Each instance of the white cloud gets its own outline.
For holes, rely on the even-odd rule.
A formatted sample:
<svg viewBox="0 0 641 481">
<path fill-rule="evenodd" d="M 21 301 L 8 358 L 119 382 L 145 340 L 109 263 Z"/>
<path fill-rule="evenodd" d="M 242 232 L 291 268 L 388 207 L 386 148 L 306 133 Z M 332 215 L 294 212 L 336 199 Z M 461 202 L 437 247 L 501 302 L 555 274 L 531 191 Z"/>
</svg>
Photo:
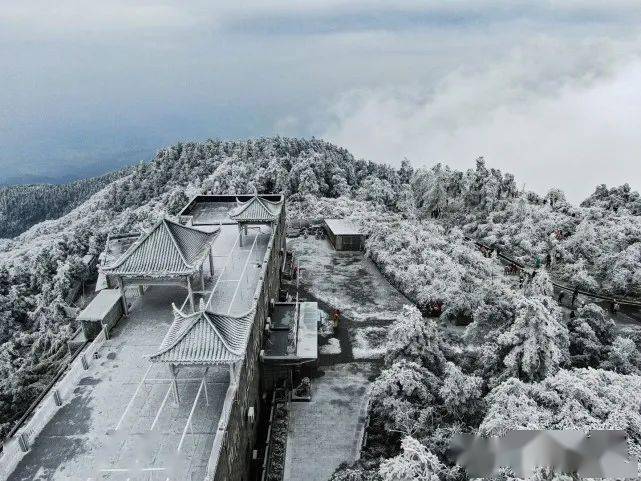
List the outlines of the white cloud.
<svg viewBox="0 0 641 481">
<path fill-rule="evenodd" d="M 397 3 L 386 0 L 312 0 L 294 3 L 290 0 L 189 0 L 103 0 L 4 0 L 0 9 L 0 91 L 0 164 L 5 172 L 39 169 L 58 173 L 61 165 L 81 163 L 100 152 L 158 147 L 182 139 L 214 137 L 227 138 L 281 134 L 297 136 L 325 135 L 367 157 L 394 161 L 407 155 L 420 162 L 444 160 L 468 166 L 477 154 L 486 154 L 490 162 L 520 172 L 515 157 L 526 167 L 530 149 L 554 160 L 585 132 L 592 132 L 587 154 L 575 147 L 577 154 L 589 158 L 602 150 L 616 151 L 617 159 L 637 155 L 633 137 L 610 125 L 626 115 L 634 122 L 634 90 L 623 100 L 608 100 L 604 118 L 591 112 L 600 105 L 597 98 L 617 97 L 622 89 L 616 79 L 631 77 L 630 46 L 640 33 L 641 15 L 637 0 L 449 0 L 409 0 Z M 594 118 L 570 119 L 569 108 Z M 633 166 L 613 164 L 624 178 Z M 559 126 L 562 117 L 575 126 Z"/>
<path fill-rule="evenodd" d="M 641 63 L 633 43 L 616 43 L 611 41 L 569 42 L 540 40 L 514 50 L 506 57 L 484 68 L 468 71 L 460 70 L 449 74 L 433 85 L 397 85 L 393 88 L 349 92 L 332 106 L 333 121 L 321 135 L 364 157 L 397 164 L 405 155 L 416 165 L 429 165 L 441 161 L 457 168 L 471 167 L 476 156 L 484 155 L 489 164 L 512 172 L 530 188 L 540 191 L 556 186 L 563 188 L 575 202 L 586 196 L 598 183 L 617 184 L 629 182 L 637 189 L 641 187 L 641 137 L 637 134 L 641 120 Z"/>
</svg>

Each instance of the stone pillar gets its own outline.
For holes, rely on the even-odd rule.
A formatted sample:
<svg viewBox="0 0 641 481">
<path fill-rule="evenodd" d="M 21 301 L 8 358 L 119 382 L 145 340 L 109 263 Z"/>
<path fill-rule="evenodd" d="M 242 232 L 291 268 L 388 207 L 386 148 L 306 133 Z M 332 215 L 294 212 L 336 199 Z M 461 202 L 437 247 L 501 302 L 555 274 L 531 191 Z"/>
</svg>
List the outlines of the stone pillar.
<svg viewBox="0 0 641 481">
<path fill-rule="evenodd" d="M 210 245 L 209 254 L 209 259 L 210 275 L 213 279 L 214 273 L 214 268 L 213 255 L 212 251 L 213 247 L 211 246 Z"/>
<path fill-rule="evenodd" d="M 172 378 L 172 386 L 176 403 L 177 405 L 179 402 L 179 397 L 177 384 L 176 377 L 176 366 L 173 364 L 169 364 L 169 368 Z"/>
<path fill-rule="evenodd" d="M 118 283 L 122 299 L 123 309 L 123 313 L 125 317 L 128 317 L 129 313 L 125 291 L 124 284 L 122 277 L 118 277 Z"/>
</svg>

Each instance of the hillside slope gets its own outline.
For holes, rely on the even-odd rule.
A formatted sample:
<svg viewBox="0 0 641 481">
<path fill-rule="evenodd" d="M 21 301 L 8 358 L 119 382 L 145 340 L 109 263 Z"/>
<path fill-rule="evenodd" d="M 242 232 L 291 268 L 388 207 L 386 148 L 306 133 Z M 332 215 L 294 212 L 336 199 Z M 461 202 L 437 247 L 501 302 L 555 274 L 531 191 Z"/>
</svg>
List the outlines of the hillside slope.
<svg viewBox="0 0 641 481">
<path fill-rule="evenodd" d="M 18 235 L 34 225 L 44 220 L 57 218 L 69 212 L 87 199 L 96 192 L 126 173 L 126 170 L 120 171 L 89 179 L 76 181 L 66 184 L 39 184 L 17 185 L 0 188 L 0 238 L 9 238 Z"/>
<path fill-rule="evenodd" d="M 328 216 L 352 216 L 373 234 L 369 248 L 384 273 L 423 308 L 443 301 L 446 315 L 468 317 L 493 299 L 502 287 L 490 283 L 499 274 L 464 240 L 463 232 L 513 253 L 527 263 L 552 251 L 561 253 L 554 269 L 562 278 L 628 295 L 641 293 L 641 219 L 635 212 L 638 197 L 624 188 L 609 190 L 600 187 L 584 206 L 571 206 L 556 189 L 543 196 L 517 190 L 513 176 L 488 168 L 480 158 L 475 169 L 457 171 L 441 166 L 415 170 L 405 161 L 399 169 L 355 158 L 347 150 L 318 139 L 291 139 L 278 137 L 243 141 L 216 141 L 181 143 L 159 151 L 154 159 L 123 173 L 65 215 L 38 223 L 14 239 L 0 239 L 0 434 L 5 433 L 46 384 L 60 364 L 66 340 L 76 326 L 65 300 L 83 266 L 81 260 L 86 253 L 100 253 L 109 232 L 147 228 L 165 213 L 175 214 L 196 193 L 283 193 L 288 196 L 288 217 L 307 219 Z"/>
<path fill-rule="evenodd" d="M 46 384 L 60 364 L 66 340 L 75 327 L 65 299 L 83 267 L 81 260 L 84 254 L 101 252 L 108 232 L 147 228 L 165 213 L 176 213 L 186 202 L 191 194 L 207 191 L 218 193 L 282 192 L 295 198 L 297 193 L 308 193 L 325 197 L 352 196 L 363 185 L 382 181 L 388 192 L 400 191 L 401 182 L 397 172 L 390 167 L 356 159 L 347 151 L 323 141 L 275 138 L 232 142 L 214 141 L 179 144 L 160 151 L 152 161 L 137 166 L 111 182 L 73 210 L 59 218 L 38 223 L 16 238 L 0 240 L 0 433 L 5 433 Z"/>
</svg>

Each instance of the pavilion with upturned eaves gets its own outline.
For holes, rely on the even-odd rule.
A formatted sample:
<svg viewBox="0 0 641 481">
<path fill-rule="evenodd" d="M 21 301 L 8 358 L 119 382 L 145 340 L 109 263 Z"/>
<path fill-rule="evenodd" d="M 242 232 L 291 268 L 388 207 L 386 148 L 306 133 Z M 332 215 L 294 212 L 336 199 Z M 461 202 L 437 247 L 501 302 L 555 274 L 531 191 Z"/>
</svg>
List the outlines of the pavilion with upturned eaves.
<svg viewBox="0 0 641 481">
<path fill-rule="evenodd" d="M 231 366 L 244 359 L 246 347 L 252 328 L 254 316 L 254 310 L 240 316 L 233 316 L 211 312 L 207 310 L 191 313 L 185 313 L 174 306 L 174 320 L 156 353 L 150 356 L 150 362 L 167 364 L 173 377 L 175 395 L 178 399 L 178 393 L 175 379 L 177 366 L 196 366 L 208 368 L 214 366 Z"/>
<path fill-rule="evenodd" d="M 239 234 L 240 236 L 239 240 L 242 246 L 242 233 L 247 234 L 247 229 L 249 225 L 264 224 L 273 224 L 277 222 L 281 213 L 283 202 L 275 202 L 260 197 L 256 194 L 245 202 L 238 202 L 237 206 L 229 215 L 230 218 L 238 223 Z"/>
<path fill-rule="evenodd" d="M 201 288 L 204 288 L 204 264 L 208 259 L 210 276 L 213 274 L 212 244 L 220 231 L 208 232 L 188 226 L 184 226 L 164 217 L 147 233 L 143 235 L 119 258 L 111 264 L 104 266 L 102 270 L 109 280 L 109 283 L 117 285 L 121 291 L 127 316 L 127 303 L 125 297 L 125 287 L 129 285 L 138 285 L 142 292 L 144 286 L 177 284 L 187 289 L 192 310 L 196 310 L 193 286 L 194 277 L 199 276 Z"/>
</svg>

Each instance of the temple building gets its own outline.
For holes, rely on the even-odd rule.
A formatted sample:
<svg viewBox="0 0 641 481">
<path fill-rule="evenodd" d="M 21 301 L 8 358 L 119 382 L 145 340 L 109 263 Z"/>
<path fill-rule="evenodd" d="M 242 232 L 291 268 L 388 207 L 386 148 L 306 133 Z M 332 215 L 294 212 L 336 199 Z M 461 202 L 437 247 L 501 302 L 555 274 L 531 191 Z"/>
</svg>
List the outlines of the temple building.
<svg viewBox="0 0 641 481">
<path fill-rule="evenodd" d="M 287 365 L 313 365 L 317 356 L 316 335 L 318 309 L 315 303 L 297 303 L 287 306 L 278 304 L 280 282 L 286 259 L 285 226 L 285 199 L 279 195 L 218 196 L 200 195 L 191 200 L 176 219 L 163 218 L 145 233 L 135 235 L 119 234 L 110 239 L 100 265 L 101 287 L 107 288 L 82 315 L 87 337 L 83 349 L 6 444 L 0 459 L 0 480 L 17 481 L 37 477 L 54 480 L 89 480 L 112 479 L 246 481 L 256 476 L 262 465 L 257 442 L 258 426 L 266 392 Z M 270 327 L 282 314 L 296 320 L 287 327 L 294 346 L 279 353 L 273 347 L 278 335 Z"/>
<path fill-rule="evenodd" d="M 191 309 L 195 309 L 193 286 L 194 280 L 198 281 L 201 289 L 205 287 L 203 263 L 208 262 L 211 275 L 213 272 L 212 243 L 220 231 L 207 232 L 191 227 L 181 225 L 164 217 L 150 231 L 143 235 L 116 261 L 103 267 L 102 271 L 107 277 L 109 287 L 117 287 L 121 290 L 125 307 L 125 316 L 128 312 L 125 291 L 127 285 L 137 285 L 142 293 L 147 286 L 176 284 L 184 287 L 188 292 Z"/>
</svg>

